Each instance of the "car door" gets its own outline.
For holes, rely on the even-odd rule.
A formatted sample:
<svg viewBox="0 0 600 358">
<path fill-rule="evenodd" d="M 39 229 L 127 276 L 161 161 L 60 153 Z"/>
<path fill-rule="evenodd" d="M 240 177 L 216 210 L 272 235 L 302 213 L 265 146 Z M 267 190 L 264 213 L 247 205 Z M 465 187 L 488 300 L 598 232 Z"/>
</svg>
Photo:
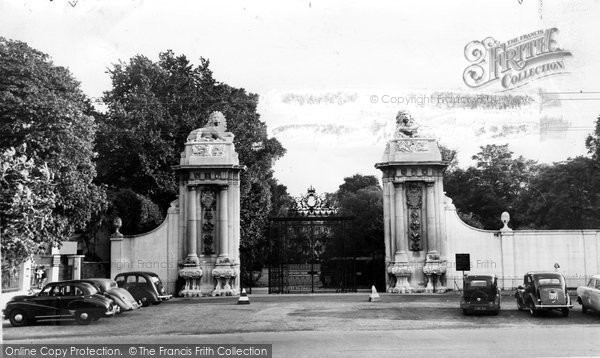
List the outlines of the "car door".
<svg viewBox="0 0 600 358">
<path fill-rule="evenodd" d="M 124 288 L 128 291 L 129 291 L 136 301 L 138 301 L 144 297 L 146 297 L 145 296 L 144 292 L 140 289 L 140 285 L 138 283 L 138 276 L 134 274 L 129 275 L 125 276 L 124 281 L 123 288 Z"/>
<path fill-rule="evenodd" d="M 56 285 L 48 285 L 34 297 L 30 298 L 33 305 L 33 312 L 35 317 L 38 318 L 51 317 L 59 315 L 59 306 L 60 286 Z"/>
<path fill-rule="evenodd" d="M 526 275 L 524 278 L 524 286 L 525 288 L 523 296 L 523 303 L 527 305 L 530 300 L 530 297 L 535 291 L 533 279 L 530 275 Z"/>
<path fill-rule="evenodd" d="M 595 279 L 594 286 L 592 287 L 588 287 L 588 294 L 589 298 L 590 306 L 591 307 L 597 311 L 600 311 L 600 279 Z"/>
<path fill-rule="evenodd" d="M 581 294 L 581 298 L 582 304 L 588 307 L 591 307 L 591 292 L 595 285 L 595 279 L 591 278 L 585 287 L 583 287 Z"/>
<path fill-rule="evenodd" d="M 66 285 L 62 287 L 62 294 L 60 298 L 60 304 L 61 314 L 66 315 L 70 315 L 71 313 L 69 309 L 70 304 L 74 301 L 83 299 L 84 293 L 80 288 L 75 285 Z"/>
</svg>

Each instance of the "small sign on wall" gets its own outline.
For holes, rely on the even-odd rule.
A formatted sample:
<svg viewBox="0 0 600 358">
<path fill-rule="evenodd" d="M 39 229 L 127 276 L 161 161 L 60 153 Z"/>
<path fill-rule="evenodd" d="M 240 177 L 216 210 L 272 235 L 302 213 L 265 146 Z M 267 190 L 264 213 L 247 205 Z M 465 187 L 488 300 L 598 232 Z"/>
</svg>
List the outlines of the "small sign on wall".
<svg viewBox="0 0 600 358">
<path fill-rule="evenodd" d="M 456 258 L 455 257 L 456 265 L 456 271 L 470 271 L 470 254 L 466 253 L 460 253 L 455 254 Z"/>
</svg>

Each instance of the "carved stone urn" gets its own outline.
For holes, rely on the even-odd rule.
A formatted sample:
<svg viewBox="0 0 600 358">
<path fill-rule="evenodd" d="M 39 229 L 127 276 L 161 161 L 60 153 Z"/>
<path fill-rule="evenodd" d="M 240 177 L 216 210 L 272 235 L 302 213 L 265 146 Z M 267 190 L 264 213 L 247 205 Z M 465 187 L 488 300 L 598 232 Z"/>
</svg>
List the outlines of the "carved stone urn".
<svg viewBox="0 0 600 358">
<path fill-rule="evenodd" d="M 443 293 L 447 291 L 447 288 L 443 285 L 441 280 L 442 276 L 446 273 L 447 265 L 446 260 L 442 260 L 436 250 L 428 252 L 425 264 L 423 267 L 423 272 L 427 278 L 427 283 L 425 291 L 427 293 L 433 293 L 434 291 L 438 293 Z M 440 283 L 438 286 L 438 278 Z"/>
<path fill-rule="evenodd" d="M 408 281 L 410 277 L 414 272 L 414 267 L 410 266 L 407 262 L 403 263 L 397 262 L 388 267 L 388 273 L 393 275 L 396 279 L 396 284 L 391 290 L 392 293 L 411 293 L 412 289 Z"/>
<path fill-rule="evenodd" d="M 199 297 L 203 294 L 200 289 L 200 281 L 203 274 L 201 268 L 196 265 L 192 264 L 186 264 L 183 268 L 179 270 L 179 276 L 185 279 L 185 285 L 183 289 L 178 294 L 183 297 Z"/>
<path fill-rule="evenodd" d="M 212 296 L 230 296 L 239 294 L 232 287 L 233 280 L 237 277 L 237 271 L 233 262 L 227 257 L 221 257 L 223 258 L 218 258 L 215 267 L 212 271 L 212 275 L 217 282 L 214 291 L 212 292 Z"/>
<path fill-rule="evenodd" d="M 116 237 L 121 238 L 123 237 L 123 235 L 120 231 L 120 229 L 122 226 L 122 219 L 119 217 L 115 217 L 113 221 L 113 225 L 115 229 L 115 231 L 112 235 L 112 237 Z"/>
<path fill-rule="evenodd" d="M 401 251 L 396 254 L 395 261 L 388 266 L 387 272 L 395 277 L 395 286 L 389 288 L 389 292 L 394 293 L 411 293 L 412 291 L 409 281 L 410 276 L 415 272 L 414 267 L 409 264 L 407 254 L 403 251 Z"/>
</svg>

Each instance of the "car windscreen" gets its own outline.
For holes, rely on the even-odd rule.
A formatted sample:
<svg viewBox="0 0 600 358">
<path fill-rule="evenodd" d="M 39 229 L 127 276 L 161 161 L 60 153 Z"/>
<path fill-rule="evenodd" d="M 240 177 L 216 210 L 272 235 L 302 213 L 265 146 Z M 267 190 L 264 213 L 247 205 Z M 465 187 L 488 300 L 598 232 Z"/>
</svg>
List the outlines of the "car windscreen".
<svg viewBox="0 0 600 358">
<path fill-rule="evenodd" d="M 564 282 L 562 276 L 558 275 L 537 275 L 533 277 L 537 286 L 562 286 Z"/>
<path fill-rule="evenodd" d="M 491 286 L 491 282 L 490 282 L 486 280 L 469 280 L 471 281 L 467 281 L 467 287 L 474 288 L 486 288 Z"/>
</svg>

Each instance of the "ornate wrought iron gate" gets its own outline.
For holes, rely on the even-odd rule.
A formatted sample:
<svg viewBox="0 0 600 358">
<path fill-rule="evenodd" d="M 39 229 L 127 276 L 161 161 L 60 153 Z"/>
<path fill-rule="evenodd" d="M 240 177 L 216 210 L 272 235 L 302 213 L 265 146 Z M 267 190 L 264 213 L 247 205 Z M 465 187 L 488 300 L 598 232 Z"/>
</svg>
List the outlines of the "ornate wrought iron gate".
<svg viewBox="0 0 600 358">
<path fill-rule="evenodd" d="M 311 187 L 306 195 L 296 200 L 287 217 L 279 217 L 271 218 L 269 231 L 271 246 L 271 252 L 269 272 L 269 293 L 304 293 L 327 292 L 356 292 L 356 251 L 346 239 L 346 224 L 352 217 L 337 216 L 337 210 L 324 198 L 315 194 L 315 190 Z"/>
</svg>

